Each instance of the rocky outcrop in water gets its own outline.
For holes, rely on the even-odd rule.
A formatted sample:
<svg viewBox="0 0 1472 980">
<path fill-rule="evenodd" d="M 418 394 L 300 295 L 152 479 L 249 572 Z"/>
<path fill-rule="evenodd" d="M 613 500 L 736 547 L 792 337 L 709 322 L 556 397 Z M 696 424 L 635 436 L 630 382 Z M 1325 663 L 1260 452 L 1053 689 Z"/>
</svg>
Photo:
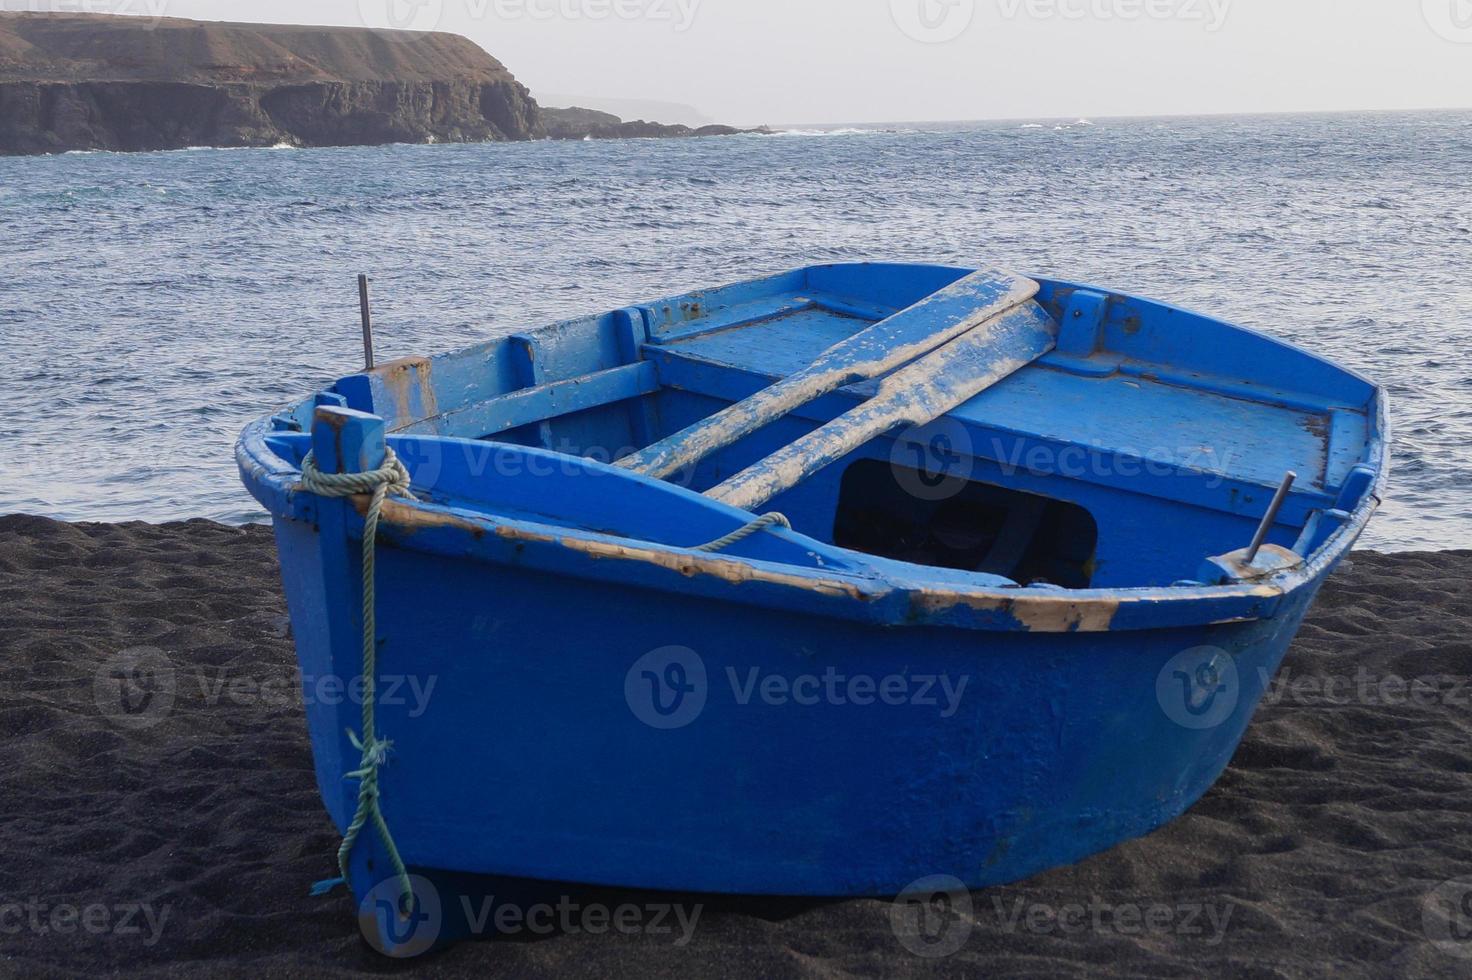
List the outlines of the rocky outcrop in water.
<svg viewBox="0 0 1472 980">
<path fill-rule="evenodd" d="M 532 139 L 543 135 L 538 105 L 502 64 L 469 40 L 455 35 L 273 25 L 210 24 L 184 20 L 61 14 L 0 14 L 0 153 L 35 153 L 74 150 L 156 150 L 191 146 L 352 145 L 397 142 L 470 142 Z"/>
<path fill-rule="evenodd" d="M 546 133 L 549 138 L 561 140 L 577 139 L 654 138 L 675 138 L 734 135 L 744 133 L 767 133 L 768 129 L 744 130 L 728 126 L 712 125 L 695 128 L 683 125 L 668 125 L 641 120 L 625 121 L 613 114 L 579 107 L 563 108 L 542 107 L 541 111 Z"/>
</svg>

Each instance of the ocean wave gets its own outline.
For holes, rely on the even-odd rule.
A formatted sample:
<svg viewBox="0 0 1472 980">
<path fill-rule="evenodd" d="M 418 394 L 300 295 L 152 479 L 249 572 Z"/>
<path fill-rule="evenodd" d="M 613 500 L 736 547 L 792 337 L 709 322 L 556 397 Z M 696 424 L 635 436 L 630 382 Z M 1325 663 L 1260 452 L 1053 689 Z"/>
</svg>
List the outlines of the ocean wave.
<svg viewBox="0 0 1472 980">
<path fill-rule="evenodd" d="M 908 129 L 845 127 L 833 129 L 801 129 L 797 128 L 777 130 L 770 134 L 774 136 L 828 137 L 837 136 L 902 135 L 915 134 L 918 130 Z"/>
</svg>

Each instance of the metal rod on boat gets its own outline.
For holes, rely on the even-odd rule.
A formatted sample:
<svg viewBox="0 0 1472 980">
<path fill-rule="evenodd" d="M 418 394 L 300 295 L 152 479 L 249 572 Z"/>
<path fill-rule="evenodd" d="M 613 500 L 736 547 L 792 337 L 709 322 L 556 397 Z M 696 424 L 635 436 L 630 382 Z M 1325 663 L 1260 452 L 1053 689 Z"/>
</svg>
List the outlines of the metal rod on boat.
<svg viewBox="0 0 1472 980">
<path fill-rule="evenodd" d="M 363 336 L 365 370 L 372 370 L 375 366 L 371 317 L 368 286 L 369 282 L 367 274 L 358 274 L 358 286 Z"/>
<path fill-rule="evenodd" d="M 1245 564 L 1249 566 L 1254 563 L 1273 526 L 1298 476 L 1295 472 L 1289 471 L 1271 503 L 1265 516 L 1256 533 L 1245 559 Z"/>
</svg>

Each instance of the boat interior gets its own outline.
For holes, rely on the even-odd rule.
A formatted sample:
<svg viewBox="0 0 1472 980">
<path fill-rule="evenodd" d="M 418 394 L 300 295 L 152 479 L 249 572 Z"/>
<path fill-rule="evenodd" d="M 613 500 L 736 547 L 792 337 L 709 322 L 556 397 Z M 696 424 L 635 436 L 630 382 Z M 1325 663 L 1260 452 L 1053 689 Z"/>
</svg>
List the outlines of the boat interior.
<svg viewBox="0 0 1472 980">
<path fill-rule="evenodd" d="M 1056 347 L 932 422 L 885 432 L 752 510 L 785 514 L 799 541 L 816 542 L 828 563 L 920 566 L 929 574 L 982 582 L 1081 589 L 1202 584 L 1203 561 L 1246 547 L 1289 471 L 1297 475 L 1266 540 L 1308 559 L 1342 526 L 1377 486 L 1383 466 L 1382 395 L 1370 381 L 1271 337 L 1156 302 L 1058 281 L 1039 280 L 1036 307 L 1056 332 Z M 527 460 L 566 461 L 565 472 L 609 472 L 612 464 L 750 397 L 808 365 L 834 345 L 955 283 L 970 270 L 936 266 L 854 264 L 820 266 L 504 336 L 456 353 L 397 361 L 351 376 L 272 420 L 280 454 L 298 456 L 316 405 L 335 404 L 379 415 L 420 486 L 415 457 L 429 446 L 513 446 L 539 450 Z M 755 515 L 709 505 L 706 493 L 874 396 L 878 383 L 864 380 L 809 401 L 661 481 L 629 478 L 624 489 L 551 494 L 476 461 L 474 452 L 439 452 L 428 499 L 451 507 L 679 547 L 693 545 L 685 516 L 698 515 L 721 534 Z M 773 542 L 731 552 L 810 564 L 814 549 Z"/>
</svg>

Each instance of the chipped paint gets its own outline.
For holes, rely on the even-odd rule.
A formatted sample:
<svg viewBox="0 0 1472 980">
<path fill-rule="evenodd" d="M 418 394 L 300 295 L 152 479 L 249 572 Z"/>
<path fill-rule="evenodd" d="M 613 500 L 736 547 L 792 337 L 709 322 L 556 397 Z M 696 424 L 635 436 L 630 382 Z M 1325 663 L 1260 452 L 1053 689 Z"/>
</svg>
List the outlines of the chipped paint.
<svg viewBox="0 0 1472 980">
<path fill-rule="evenodd" d="M 1048 594 L 1004 593 L 980 591 L 973 592 L 939 589 L 922 589 L 911 594 L 912 607 L 924 618 L 940 616 L 961 608 L 984 614 L 999 614 L 1013 618 L 1025 631 L 1043 633 L 1098 633 L 1111 631 L 1121 608 L 1144 603 L 1163 602 L 1160 590 L 1148 595 L 1110 594 Z M 1264 599 L 1278 598 L 1285 592 L 1282 588 L 1264 585 L 1232 590 L 1234 595 Z M 1219 620 L 1223 623 L 1253 621 L 1257 616 Z"/>
<path fill-rule="evenodd" d="M 868 327 L 829 348 L 806 367 L 740 403 L 731 405 L 690 427 L 616 463 L 652 478 L 665 478 L 727 446 L 797 408 L 849 384 L 876 378 L 973 331 L 995 328 L 995 319 L 1028 303 L 1039 291 L 1039 283 L 989 269 L 966 277 L 889 318 Z"/>
<path fill-rule="evenodd" d="M 790 573 L 775 572 L 738 560 L 713 558 L 679 550 L 631 546 L 603 540 L 535 531 L 526 527 L 492 522 L 481 523 L 452 514 L 390 499 L 384 502 L 381 512 L 382 524 L 410 534 L 427 530 L 458 530 L 480 539 L 490 530 L 504 540 L 552 544 L 595 558 L 642 562 L 690 577 L 701 575 L 716 577 L 734 585 L 751 582 L 797 588 L 825 595 L 868 602 L 883 594 L 867 590 L 854 583 Z M 371 499 L 367 494 L 350 498 L 359 516 L 365 516 Z"/>
<path fill-rule="evenodd" d="M 1028 303 L 987 319 L 956 339 L 885 378 L 875 396 L 838 419 L 792 443 L 766 459 L 705 493 L 707 497 L 753 512 L 769 500 L 879 436 L 904 426 L 927 424 L 1051 352 L 1056 346 L 1057 324 L 1036 304 Z"/>
<path fill-rule="evenodd" d="M 1300 419 L 1300 425 L 1310 434 L 1316 438 L 1327 441 L 1330 431 L 1330 417 L 1326 414 L 1309 414 Z"/>
<path fill-rule="evenodd" d="M 1121 600 L 1053 601 L 1043 599 L 1015 601 L 1011 613 L 1028 631 L 1053 633 L 1072 632 L 1106 632 L 1110 630 Z"/>
<path fill-rule="evenodd" d="M 961 609 L 987 614 L 1000 614 L 1017 622 L 1024 631 L 1040 633 L 1098 633 L 1111 631 L 1119 610 L 1126 605 L 1162 601 L 1158 591 L 1151 595 L 1028 593 L 1024 591 L 963 591 L 876 582 L 866 588 L 863 584 L 808 574 L 780 572 L 742 560 L 699 555 L 686 550 L 642 546 L 487 521 L 483 523 L 391 499 L 383 504 L 382 519 L 385 526 L 410 534 L 426 530 L 457 530 L 479 539 L 490 531 L 507 542 L 551 544 L 599 560 L 639 562 L 692 578 L 700 576 L 718 579 L 730 585 L 761 584 L 801 590 L 828 598 L 848 599 L 870 604 L 894 594 L 905 594 L 921 622 Z M 1282 596 L 1283 588 L 1261 585 L 1234 589 L 1236 595 L 1268 599 Z M 360 516 L 365 513 L 370 499 L 365 494 L 351 499 Z M 1252 621 L 1250 617 L 1220 621 L 1225 622 Z"/>
<path fill-rule="evenodd" d="M 742 561 L 698 556 L 688 552 L 632 546 L 601 540 L 543 533 L 509 525 L 499 525 L 494 528 L 497 535 L 508 540 L 554 544 L 595 558 L 642 562 L 690 577 L 703 575 L 718 578 L 731 584 L 760 583 L 800 589 L 824 595 L 868 602 L 878 597 L 874 592 L 866 591 L 854 583 L 803 575 L 774 572 Z"/>
<path fill-rule="evenodd" d="M 1129 601 L 1119 597 L 1106 597 L 1081 599 L 1062 595 L 1028 596 L 991 593 L 964 593 L 940 590 L 928 590 L 915 593 L 912 600 L 913 607 L 928 615 L 940 615 L 961 607 L 983 613 L 1002 613 L 1017 621 L 1026 631 L 1043 633 L 1108 632 L 1122 602 Z"/>
<path fill-rule="evenodd" d="M 432 379 L 431 361 L 424 357 L 410 357 L 384 363 L 368 373 L 381 382 L 393 405 L 392 416 L 396 429 L 412 424 L 424 418 L 432 418 L 440 415 Z M 418 405 L 416 409 L 416 393 Z"/>
<path fill-rule="evenodd" d="M 438 529 L 452 529 L 466 532 L 477 538 L 484 536 L 486 528 L 476 522 L 436 510 L 431 510 L 388 498 L 383 504 L 380 519 L 382 523 L 412 534 L 419 531 Z M 368 495 L 359 495 L 351 498 L 354 507 L 360 516 L 365 516 L 371 499 Z"/>
<path fill-rule="evenodd" d="M 1304 564 L 1303 558 L 1293 550 L 1272 544 L 1266 544 L 1261 547 L 1255 563 L 1250 564 L 1246 561 L 1248 549 L 1241 549 L 1224 555 L 1208 558 L 1202 571 L 1209 569 L 1216 573 L 1216 584 L 1263 581 L 1300 567 Z M 1210 580 L 1204 576 L 1203 581 Z"/>
</svg>

